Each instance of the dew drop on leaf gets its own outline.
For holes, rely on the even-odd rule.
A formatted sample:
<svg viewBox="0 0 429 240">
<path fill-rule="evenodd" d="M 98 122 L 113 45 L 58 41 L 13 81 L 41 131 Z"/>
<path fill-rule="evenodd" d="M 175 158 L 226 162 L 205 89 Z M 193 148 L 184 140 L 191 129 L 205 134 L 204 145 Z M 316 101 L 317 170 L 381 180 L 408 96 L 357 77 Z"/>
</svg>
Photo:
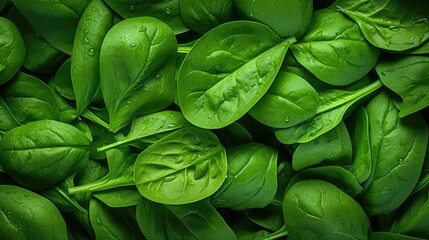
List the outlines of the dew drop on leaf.
<svg viewBox="0 0 429 240">
<path fill-rule="evenodd" d="M 168 6 L 165 10 L 165 14 L 167 15 L 171 15 L 172 13 L 172 11 Z"/>
<path fill-rule="evenodd" d="M 89 41 L 86 37 L 82 39 L 82 44 L 84 45 L 88 45 L 89 43 Z"/>
<path fill-rule="evenodd" d="M 144 26 L 142 26 L 139 30 L 139 32 L 146 32 L 147 30 L 148 29 Z"/>
<path fill-rule="evenodd" d="M 92 48 L 90 48 L 89 50 L 88 48 L 87 55 L 91 57 L 95 55 L 95 50 Z"/>
<path fill-rule="evenodd" d="M 284 120 L 286 123 L 290 122 L 290 118 L 291 117 L 287 116 L 284 118 Z"/>
<path fill-rule="evenodd" d="M 176 176 L 168 176 L 164 178 L 163 181 L 166 182 L 170 182 L 174 180 L 175 178 L 176 180 Z"/>
</svg>

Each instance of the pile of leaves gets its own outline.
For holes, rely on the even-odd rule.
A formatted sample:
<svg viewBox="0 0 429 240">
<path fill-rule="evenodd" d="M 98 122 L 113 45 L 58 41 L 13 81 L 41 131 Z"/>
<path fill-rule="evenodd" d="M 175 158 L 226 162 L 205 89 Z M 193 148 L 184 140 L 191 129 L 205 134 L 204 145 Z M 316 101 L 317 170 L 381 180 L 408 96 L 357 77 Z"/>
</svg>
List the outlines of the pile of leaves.
<svg viewBox="0 0 429 240">
<path fill-rule="evenodd" d="M 288 239 L 383 239 L 412 240 L 429 238 L 429 195 L 428 120 L 423 117 L 429 104 L 429 6 L 425 0 L 271 0 L 171 0 L 155 1 L 133 0 L 0 0 L 0 235 L 2 239 Z"/>
</svg>

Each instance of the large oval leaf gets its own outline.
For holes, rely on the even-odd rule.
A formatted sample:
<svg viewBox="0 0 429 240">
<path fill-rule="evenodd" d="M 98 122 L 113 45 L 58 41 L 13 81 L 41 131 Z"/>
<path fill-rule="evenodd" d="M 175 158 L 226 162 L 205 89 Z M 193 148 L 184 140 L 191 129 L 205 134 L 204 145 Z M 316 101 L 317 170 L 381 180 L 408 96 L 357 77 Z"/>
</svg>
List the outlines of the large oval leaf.
<svg viewBox="0 0 429 240">
<path fill-rule="evenodd" d="M 140 193 L 149 200 L 165 204 L 184 204 L 198 201 L 211 195 L 220 188 L 225 179 L 226 175 L 227 166 L 225 149 L 220 143 L 217 137 L 210 131 L 194 127 L 188 127 L 176 131 L 166 136 L 149 147 L 139 155 L 136 161 L 134 169 L 134 181 Z"/>
<path fill-rule="evenodd" d="M 124 18 L 130 18 L 144 16 L 148 16 L 156 18 L 161 20 L 171 27 L 175 34 L 186 32 L 188 29 L 183 22 L 180 12 L 179 0 L 157 0 L 153 1 L 143 0 L 104 0 L 111 8 Z"/>
<path fill-rule="evenodd" d="M 370 44 L 365 38 L 361 32 L 358 25 L 353 21 L 347 18 L 345 15 L 334 11 L 324 10 L 314 12 L 312 20 L 308 31 L 300 41 L 292 45 L 291 49 L 294 55 L 299 62 L 301 64 L 322 81 L 335 86 L 344 86 L 355 82 L 365 76 L 375 65 L 379 56 L 379 50 Z"/>
<path fill-rule="evenodd" d="M 21 72 L 17 73 L 9 84 L 5 85 L 0 92 L 1 96 L 18 122 L 23 124 L 34 121 L 46 119 L 59 120 L 59 108 L 55 96 L 49 87 L 44 82 L 39 79 Z"/>
<path fill-rule="evenodd" d="M 37 32 L 41 35 L 54 47 L 68 54 L 71 54 L 75 34 L 79 19 L 88 4 L 89 4 L 90 0 L 78 0 L 74 1 L 68 0 L 32 0 L 30 5 L 27 0 L 13 0 L 13 2 L 23 16 L 27 19 Z"/>
<path fill-rule="evenodd" d="M 147 114 L 158 111 L 168 106 L 173 102 L 175 93 L 174 89 L 175 79 L 175 55 L 177 46 L 175 37 L 172 31 L 166 24 L 159 20 L 151 17 L 139 17 L 124 20 L 112 27 L 106 35 L 101 48 L 100 59 L 100 81 L 102 93 L 109 114 L 110 122 L 110 130 L 116 132 L 130 122 L 134 116 Z"/>
<path fill-rule="evenodd" d="M 368 40 L 370 42 L 378 48 L 395 51 L 403 51 L 420 45 L 429 39 L 429 29 L 427 0 L 417 0 L 413 1 L 405 0 L 339 0 L 335 2 L 336 8 L 358 23 L 363 33 Z"/>
<path fill-rule="evenodd" d="M 292 38 L 282 40 L 268 27 L 259 23 L 247 21 L 237 21 L 226 23 L 215 28 L 198 40 L 183 62 L 178 75 L 178 97 L 181 108 L 187 120 L 199 127 L 212 129 L 225 127 L 241 117 L 261 98 L 271 85 L 280 67 L 289 45 L 296 40 Z"/>
<path fill-rule="evenodd" d="M 18 183 L 26 187 L 34 189 L 41 189 L 50 187 L 63 180 L 72 173 L 81 168 L 83 162 L 88 159 L 89 154 L 90 142 L 88 138 L 78 129 L 70 125 L 52 120 L 41 120 L 22 126 L 14 128 L 6 133 L 0 141 L 0 163 L 6 172 Z"/>
</svg>

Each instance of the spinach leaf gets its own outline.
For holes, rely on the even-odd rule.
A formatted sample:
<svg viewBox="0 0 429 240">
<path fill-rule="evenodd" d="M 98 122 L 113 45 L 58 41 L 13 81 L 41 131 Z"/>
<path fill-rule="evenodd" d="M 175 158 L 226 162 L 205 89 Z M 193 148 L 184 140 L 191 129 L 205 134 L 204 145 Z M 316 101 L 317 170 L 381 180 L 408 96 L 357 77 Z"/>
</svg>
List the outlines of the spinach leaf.
<svg viewBox="0 0 429 240">
<path fill-rule="evenodd" d="M 174 56 L 177 47 L 176 40 L 172 31 L 166 24 L 159 20 L 151 17 L 138 17 L 124 20 L 115 25 L 107 33 L 102 45 L 100 55 L 100 80 L 101 88 L 104 99 L 109 115 L 110 121 L 109 130 L 115 132 L 127 125 L 135 116 L 147 114 L 161 110 L 169 105 L 173 102 L 175 91 L 174 65 Z"/>
<path fill-rule="evenodd" d="M 289 233 L 289 237 L 295 239 L 369 239 L 369 221 L 367 216 L 359 204 L 351 197 L 330 183 L 319 180 L 304 180 L 295 184 L 286 192 L 283 203 L 283 208 L 285 225 Z"/>
<path fill-rule="evenodd" d="M 134 163 L 137 156 L 136 154 L 130 154 L 128 149 L 112 149 L 106 152 L 109 170 L 109 173 L 102 178 L 90 183 L 84 184 L 86 185 L 76 186 L 68 189 L 69 193 L 72 194 L 90 192 L 100 191 L 114 188 L 118 188 L 131 186 L 135 185 L 132 178 L 134 169 Z"/>
<path fill-rule="evenodd" d="M 149 240 L 154 239 L 169 239 L 173 238 L 178 239 L 236 239 L 235 235 L 216 210 L 207 200 L 203 200 L 183 205 L 164 205 L 152 202 L 143 198 L 137 206 L 137 220 L 142 231 Z M 175 226 L 169 228 L 168 226 Z"/>
<path fill-rule="evenodd" d="M 172 212 L 167 209 L 166 205 L 156 203 L 144 198 L 142 198 L 138 204 L 136 210 L 136 219 L 140 229 L 144 235 L 148 240 L 166 240 L 170 239 L 187 240 L 197 240 L 198 238 L 191 233 L 180 221 Z M 212 236 L 210 235 L 204 237 L 206 238 Z"/>
<path fill-rule="evenodd" d="M 282 228 L 284 224 L 283 214 L 281 206 L 273 205 L 274 204 L 270 204 L 264 208 L 261 208 L 247 209 L 243 211 L 246 217 L 256 224 L 272 231 L 276 231 Z"/>
<path fill-rule="evenodd" d="M 26 68 L 33 72 L 38 73 L 46 74 L 54 72 L 62 62 L 66 54 L 55 48 L 50 44 L 41 36 L 36 31 L 26 19 L 18 10 L 15 6 L 10 9 L 8 13 L 7 18 L 11 20 L 15 23 L 19 30 L 23 38 L 25 46 L 25 57 L 22 65 Z"/>
<path fill-rule="evenodd" d="M 237 210 L 241 210 L 249 208 L 262 208 L 267 206 L 274 198 L 277 188 L 277 149 L 258 143 L 250 143 L 227 148 L 228 170 L 226 179 L 218 191 L 211 196 L 211 203 L 216 207 L 225 207 Z"/>
<path fill-rule="evenodd" d="M 144 138 L 157 134 L 166 132 L 189 126 L 191 125 L 184 117 L 182 113 L 175 111 L 169 110 L 166 110 L 151 114 L 143 116 L 134 118 L 133 122 L 132 122 L 130 131 L 127 136 L 116 142 L 106 145 L 102 147 L 98 148 L 98 151 L 104 151 L 116 147 Z"/>
<path fill-rule="evenodd" d="M 243 116 L 261 98 L 271 85 L 281 65 L 283 59 L 289 46 L 296 39 L 292 38 L 281 40 L 273 31 L 263 24 L 247 21 L 233 21 L 221 25 L 211 30 L 197 41 L 185 59 L 178 73 L 177 86 L 179 104 L 184 115 L 192 124 L 204 128 L 215 129 L 225 127 Z"/>
<path fill-rule="evenodd" d="M 323 166 L 321 167 L 308 168 L 298 172 L 289 182 L 288 187 L 289 188 L 294 184 L 301 181 L 308 179 L 317 179 L 329 182 L 337 187 L 350 196 L 354 198 L 360 194 L 363 189 L 359 184 L 356 177 L 349 171 L 342 167 L 338 166 Z"/>
<path fill-rule="evenodd" d="M 424 55 L 418 56 L 407 55 L 404 56 L 385 58 L 376 65 L 376 70 L 379 75 L 380 79 L 386 87 L 398 94 L 403 100 L 399 108 L 400 109 L 399 116 L 402 117 L 409 115 L 422 109 L 429 106 L 429 95 L 427 94 L 429 90 L 429 73 L 427 70 L 429 66 L 429 56 Z"/>
<path fill-rule="evenodd" d="M 40 120 L 13 129 L 7 132 L 0 141 L 0 162 L 5 171 L 16 181 L 23 186 L 34 189 L 44 189 L 59 183 L 72 173 L 80 169 L 88 159 L 90 143 L 89 139 L 78 129 L 70 125 L 52 120 Z"/>
<path fill-rule="evenodd" d="M 93 192 L 93 196 L 108 206 L 114 208 L 134 206 L 137 205 L 139 201 L 142 197 L 135 186 L 128 186 L 124 187 L 112 189 L 109 189 L 101 191 Z"/>
<path fill-rule="evenodd" d="M 316 113 L 319 99 L 317 91 L 304 79 L 293 73 L 282 71 L 280 71 L 277 75 L 272 85 L 260 100 L 250 109 L 249 114 L 258 121 L 268 126 L 276 128 L 283 128 L 290 127 L 313 117 Z"/>
<path fill-rule="evenodd" d="M 71 77 L 74 93 L 76 100 L 76 106 L 77 114 L 80 115 L 84 110 L 95 98 L 97 91 L 100 91 L 100 85 L 99 60 L 102 43 L 106 34 L 113 24 L 113 17 L 110 9 L 106 6 L 102 0 L 93 0 L 85 10 L 77 26 L 77 30 L 74 39 L 71 62 Z"/>
<path fill-rule="evenodd" d="M 90 0 L 80 0 L 76 1 L 64 0 L 34 0 L 29 5 L 27 0 L 13 0 L 14 5 L 18 8 L 19 12 L 23 15 L 37 32 L 47 40 L 50 44 L 64 53 L 71 54 L 75 34 L 79 19 L 87 5 L 89 4 Z"/>
<path fill-rule="evenodd" d="M 185 24 L 188 27 L 192 30 L 200 33 L 204 33 L 221 24 L 231 20 L 233 12 L 233 1 L 231 0 L 203 1 L 205 0 L 180 0 L 180 13 Z"/>
<path fill-rule="evenodd" d="M 64 220 L 57 208 L 47 199 L 33 192 L 21 187 L 12 185 L 0 185 L 0 235 L 6 239 L 33 239 L 37 238 L 49 240 L 67 240 L 67 228 Z"/>
<path fill-rule="evenodd" d="M 180 12 L 180 7 L 179 0 L 147 1 L 149 0 L 105 0 L 106 4 L 108 5 L 116 12 L 121 16 L 125 18 L 130 18 L 144 16 L 148 16 L 156 18 L 164 22 L 173 30 L 175 34 L 179 34 L 187 31 L 188 29 L 183 22 Z"/>
<path fill-rule="evenodd" d="M 332 129 L 340 123 L 345 113 L 352 105 L 381 88 L 384 85 L 378 80 L 358 90 L 351 91 L 335 89 L 323 89 L 319 90 L 319 104 L 315 116 L 310 119 L 292 127 L 283 129 L 279 129 L 275 131 L 276 136 L 279 141 L 284 144 L 303 143 L 313 140 Z"/>
<path fill-rule="evenodd" d="M 400 234 L 389 232 L 372 232 L 370 235 L 370 240 L 381 240 L 385 239 L 394 240 L 424 240 L 424 238 L 418 238 L 410 236 Z"/>
<path fill-rule="evenodd" d="M 166 208 L 173 213 L 188 230 L 195 236 L 199 239 L 236 239 L 236 236 L 216 210 L 207 200 L 202 200 L 200 201 L 183 205 L 166 205 Z"/>
<path fill-rule="evenodd" d="M 2 40 L 0 43 L 0 85 L 5 83 L 8 81 L 17 73 L 23 62 L 25 57 L 25 46 L 24 41 L 18 29 L 15 24 L 11 21 L 5 18 L 0 16 L 0 39 Z"/>
<path fill-rule="evenodd" d="M 371 150 L 370 136 L 369 121 L 368 114 L 364 107 L 358 109 L 352 118 L 349 126 L 352 138 L 353 158 L 353 164 L 349 170 L 355 175 L 357 179 L 360 184 L 366 181 L 370 176 L 373 168 L 372 163 L 373 165 Z"/>
<path fill-rule="evenodd" d="M 404 202 L 411 193 L 419 178 L 427 148 L 428 138 L 428 127 L 425 121 L 418 113 L 402 118 L 399 117 L 399 111 L 395 106 L 392 100 L 387 93 L 382 92 L 373 99 L 367 105 L 366 110 L 368 114 L 370 135 L 369 140 L 371 148 L 372 171 L 370 176 L 364 184 L 364 192 L 359 196 L 358 200 L 369 216 L 384 214 L 391 212 Z"/>
<path fill-rule="evenodd" d="M 134 181 L 140 193 L 146 198 L 152 201 L 167 204 L 184 204 L 198 201 L 211 195 L 220 188 L 227 175 L 227 166 L 225 149 L 220 143 L 217 137 L 210 131 L 194 127 L 186 127 L 178 130 L 168 135 L 150 146 L 139 155 L 134 166 Z"/>
<path fill-rule="evenodd" d="M 395 51 L 403 51 L 418 46 L 429 39 L 429 26 L 426 1 L 422 0 L 411 1 L 403 0 L 337 0 L 334 4 L 336 9 L 344 13 L 359 24 L 360 28 L 368 41 L 378 48 Z"/>
<path fill-rule="evenodd" d="M 12 129 L 21 125 L 17 120 L 1 97 L 0 98 L 0 135 L 3 135 L 5 131 L 6 132 Z"/>
<path fill-rule="evenodd" d="M 90 202 L 89 208 L 90 218 L 91 223 L 94 228 L 95 234 L 96 239 L 118 239 L 116 240 L 125 239 L 137 239 L 141 238 L 141 233 L 136 232 L 132 230 L 131 226 L 130 226 L 118 216 L 118 213 L 108 207 L 98 200 L 93 197 Z"/>
<path fill-rule="evenodd" d="M 428 226 L 429 220 L 428 214 L 429 206 L 429 202 L 428 187 L 414 195 L 405 202 L 395 213 L 395 219 L 391 228 L 390 231 L 393 232 L 427 239 L 429 236 Z"/>
<path fill-rule="evenodd" d="M 73 181 L 76 174 L 71 174 L 73 175 L 68 176 L 64 181 L 48 189 L 41 192 L 40 194 L 44 197 L 51 201 L 60 211 L 66 213 L 79 211 L 85 214 L 88 214 L 88 211 L 84 208 L 77 202 L 75 198 L 68 193 L 68 188 L 74 185 Z"/>
<path fill-rule="evenodd" d="M 21 72 L 19 72 L 10 83 L 5 86 L 0 93 L 1 96 L 18 122 L 23 124 L 34 121 L 48 119 L 55 120 L 59 120 L 59 109 L 54 95 L 49 87 L 42 81 L 34 77 Z"/>
<path fill-rule="evenodd" d="M 364 77 L 376 64 L 379 56 L 379 50 L 366 41 L 360 30 L 358 25 L 353 21 L 349 19 L 341 13 L 329 10 L 319 10 L 314 13 L 309 29 L 300 41 L 291 45 L 291 49 L 294 55 L 299 62 L 301 64 L 318 78 L 322 81 L 335 86 L 344 86 L 352 83 Z M 320 30 L 323 25 L 323 31 Z"/>
<path fill-rule="evenodd" d="M 301 170 L 307 167 L 318 164 L 327 165 L 345 166 L 350 164 L 352 159 L 352 146 L 350 137 L 344 122 L 341 121 L 339 125 L 315 139 L 309 142 L 300 144 L 298 146 L 295 150 L 292 157 L 292 165 L 295 171 Z"/>
<path fill-rule="evenodd" d="M 313 11 L 313 0 L 286 0 L 258 1 L 254 0 L 250 1 L 244 0 L 233 0 L 234 4 L 239 15 L 242 18 L 263 23 L 267 25 L 281 37 L 287 37 L 294 36 L 299 39 L 305 32 L 308 29 Z"/>
<path fill-rule="evenodd" d="M 55 76 L 53 83 L 56 92 L 63 97 L 69 100 L 75 100 L 75 94 L 73 90 L 71 78 L 71 59 L 69 58 L 63 63 L 56 73 Z"/>
</svg>

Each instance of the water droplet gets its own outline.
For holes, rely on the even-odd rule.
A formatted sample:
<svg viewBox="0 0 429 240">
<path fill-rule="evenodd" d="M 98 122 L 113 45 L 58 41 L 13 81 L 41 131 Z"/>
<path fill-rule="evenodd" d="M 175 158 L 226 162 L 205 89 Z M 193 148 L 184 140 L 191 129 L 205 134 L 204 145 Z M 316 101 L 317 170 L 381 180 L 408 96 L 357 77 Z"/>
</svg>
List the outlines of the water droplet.
<svg viewBox="0 0 429 240">
<path fill-rule="evenodd" d="M 131 101 L 127 101 L 127 104 L 131 104 Z"/>
<path fill-rule="evenodd" d="M 172 11 L 168 6 L 165 10 L 165 14 L 167 15 L 171 15 L 172 13 Z"/>
<path fill-rule="evenodd" d="M 89 41 L 86 37 L 82 39 L 82 44 L 84 45 L 88 45 L 89 43 Z"/>
<path fill-rule="evenodd" d="M 253 11 L 250 11 L 249 16 L 253 17 L 254 15 Z"/>
<path fill-rule="evenodd" d="M 87 55 L 91 57 L 95 55 L 95 50 L 92 48 L 90 48 L 89 50 L 88 48 Z"/>
<path fill-rule="evenodd" d="M 101 219 L 97 217 L 96 220 L 96 221 L 99 225 L 101 223 Z"/>
<path fill-rule="evenodd" d="M 398 162 L 400 164 L 402 164 L 406 161 L 402 158 L 400 158 Z"/>
<path fill-rule="evenodd" d="M 174 180 L 175 178 L 176 180 L 176 176 L 168 176 L 164 178 L 164 182 L 170 182 Z"/>
<path fill-rule="evenodd" d="M 177 125 L 173 124 L 168 124 L 168 127 L 171 128 L 175 127 Z"/>
<path fill-rule="evenodd" d="M 285 116 L 284 120 L 286 123 L 290 122 L 290 117 L 289 116 Z"/>
<path fill-rule="evenodd" d="M 162 76 L 160 74 L 156 74 L 155 77 L 156 78 L 160 78 Z"/>
<path fill-rule="evenodd" d="M 132 46 L 130 47 L 134 48 L 138 45 L 135 43 L 134 43 L 130 45 Z"/>
<path fill-rule="evenodd" d="M 142 26 L 139 30 L 139 32 L 146 32 L 147 30 L 148 29 L 144 26 Z"/>
<path fill-rule="evenodd" d="M 136 6 L 133 4 L 131 5 L 130 6 L 129 10 L 131 11 L 135 11 L 136 10 Z"/>
</svg>

